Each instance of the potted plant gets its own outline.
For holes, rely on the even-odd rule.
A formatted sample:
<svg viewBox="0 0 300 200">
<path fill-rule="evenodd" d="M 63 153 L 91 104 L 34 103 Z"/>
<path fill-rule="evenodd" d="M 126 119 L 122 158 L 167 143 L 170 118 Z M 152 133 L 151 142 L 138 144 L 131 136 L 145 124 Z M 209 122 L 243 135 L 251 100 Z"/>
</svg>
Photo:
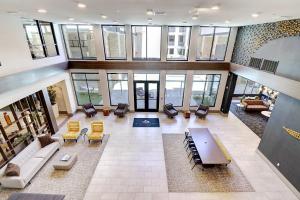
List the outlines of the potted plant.
<svg viewBox="0 0 300 200">
<path fill-rule="evenodd" d="M 50 100 L 52 107 L 52 108 L 55 118 L 58 118 L 59 116 L 59 111 L 58 106 L 56 102 L 56 92 L 54 86 L 51 86 L 47 88 L 48 90 L 48 92 Z"/>
</svg>

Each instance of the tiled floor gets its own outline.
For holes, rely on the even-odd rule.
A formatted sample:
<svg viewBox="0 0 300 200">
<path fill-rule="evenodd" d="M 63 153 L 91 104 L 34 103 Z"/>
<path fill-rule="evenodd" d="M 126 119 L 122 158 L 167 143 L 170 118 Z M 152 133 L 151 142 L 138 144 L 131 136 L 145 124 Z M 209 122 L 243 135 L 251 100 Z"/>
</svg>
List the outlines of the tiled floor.
<svg viewBox="0 0 300 200">
<path fill-rule="evenodd" d="M 209 114 L 206 120 L 201 120 L 197 119 L 193 116 L 189 119 L 184 119 L 182 114 L 173 119 L 168 119 L 164 114 L 158 113 L 130 113 L 125 118 L 119 119 L 112 115 L 104 118 L 102 114 L 98 114 L 94 119 L 86 119 L 82 113 L 78 113 L 73 117 L 81 120 L 83 125 L 88 127 L 91 120 L 102 119 L 105 123 L 105 132 L 111 134 L 110 138 L 85 195 L 85 200 L 100 200 L 104 199 L 117 200 L 179 200 L 183 199 L 214 200 L 220 199 L 225 200 L 292 200 L 297 199 L 293 194 L 263 160 L 256 151 L 258 145 L 260 140 L 254 133 L 232 114 L 228 117 L 224 117 L 219 114 Z M 255 192 L 245 193 L 168 193 L 167 181 L 162 140 L 161 133 L 182 133 L 188 127 L 208 127 L 212 133 L 217 134 L 227 148 L 230 153 L 255 190 Z M 161 128 L 132 128 L 133 117 L 160 117 Z M 64 131 L 65 127 L 60 131 Z"/>
</svg>

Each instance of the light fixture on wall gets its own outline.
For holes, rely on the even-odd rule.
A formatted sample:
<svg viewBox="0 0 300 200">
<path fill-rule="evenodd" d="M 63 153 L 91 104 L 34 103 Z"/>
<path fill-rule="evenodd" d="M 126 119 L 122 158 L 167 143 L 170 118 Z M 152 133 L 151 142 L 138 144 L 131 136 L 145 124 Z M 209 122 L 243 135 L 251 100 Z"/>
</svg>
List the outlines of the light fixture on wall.
<svg viewBox="0 0 300 200">
<path fill-rule="evenodd" d="M 259 17 L 259 14 L 258 13 L 254 13 L 251 15 L 254 19 L 255 18 Z"/>
<path fill-rule="evenodd" d="M 228 24 L 231 22 L 228 20 L 226 20 L 225 23 Z"/>
<path fill-rule="evenodd" d="M 41 13 L 47 13 L 47 10 L 45 9 L 38 9 L 38 12 Z"/>
<path fill-rule="evenodd" d="M 150 16 L 153 16 L 155 14 L 153 10 L 151 9 L 147 9 L 146 14 Z"/>
<path fill-rule="evenodd" d="M 105 15 L 101 15 L 102 20 L 103 19 L 107 19 L 107 16 Z"/>
<path fill-rule="evenodd" d="M 86 5 L 82 3 L 78 3 L 77 6 L 77 7 L 82 8 L 86 8 Z"/>
<path fill-rule="evenodd" d="M 74 18 L 70 18 L 67 20 L 71 21 L 74 21 Z"/>
<path fill-rule="evenodd" d="M 213 6 L 212 5 L 211 10 L 219 10 L 221 8 L 217 5 Z"/>
<path fill-rule="evenodd" d="M 199 18 L 197 17 L 199 16 L 196 15 L 192 16 L 193 21 L 194 20 L 197 20 Z"/>
</svg>

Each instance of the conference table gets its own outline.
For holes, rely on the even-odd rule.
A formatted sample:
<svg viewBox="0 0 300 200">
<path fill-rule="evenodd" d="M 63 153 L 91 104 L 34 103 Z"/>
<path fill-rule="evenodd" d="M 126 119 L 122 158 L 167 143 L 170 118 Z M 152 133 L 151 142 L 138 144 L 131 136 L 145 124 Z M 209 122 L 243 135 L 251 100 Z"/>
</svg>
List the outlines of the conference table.
<svg viewBox="0 0 300 200">
<path fill-rule="evenodd" d="M 231 162 L 227 160 L 223 152 L 208 129 L 206 128 L 188 128 L 190 134 L 195 144 L 197 150 L 199 154 L 203 165 L 225 165 Z"/>
</svg>

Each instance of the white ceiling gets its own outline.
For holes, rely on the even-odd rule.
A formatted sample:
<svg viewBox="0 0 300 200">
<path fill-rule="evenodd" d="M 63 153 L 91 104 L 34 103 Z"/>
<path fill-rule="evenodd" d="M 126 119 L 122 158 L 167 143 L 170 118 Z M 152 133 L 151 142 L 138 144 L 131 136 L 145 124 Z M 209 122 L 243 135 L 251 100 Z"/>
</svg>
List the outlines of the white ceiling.
<svg viewBox="0 0 300 200">
<path fill-rule="evenodd" d="M 46 20 L 58 23 L 74 23 L 111 24 L 115 21 L 121 24 L 148 24 L 147 18 L 151 17 L 153 19 L 152 24 L 165 25 L 216 25 L 237 26 L 292 19 L 300 18 L 300 0 L 106 0 L 39 0 L 0 0 L 0 13 L 15 12 L 10 14 L 22 17 Z M 195 7 L 208 8 L 208 11 L 200 11 L 197 21 L 192 19 L 193 13 L 191 13 Z M 147 9 L 152 9 L 155 11 L 164 11 L 167 15 L 157 16 L 146 16 Z M 78 2 L 86 4 L 87 7 L 83 9 L 77 7 Z M 38 9 L 46 9 L 47 13 L 42 14 L 37 12 Z M 210 8 L 216 5 L 220 6 L 220 10 L 211 10 Z M 254 13 L 259 13 L 259 17 L 254 18 L 250 15 Z M 102 14 L 107 16 L 107 19 L 101 19 Z M 67 19 L 74 18 L 72 22 Z M 227 19 L 230 23 L 226 24 Z"/>
</svg>

